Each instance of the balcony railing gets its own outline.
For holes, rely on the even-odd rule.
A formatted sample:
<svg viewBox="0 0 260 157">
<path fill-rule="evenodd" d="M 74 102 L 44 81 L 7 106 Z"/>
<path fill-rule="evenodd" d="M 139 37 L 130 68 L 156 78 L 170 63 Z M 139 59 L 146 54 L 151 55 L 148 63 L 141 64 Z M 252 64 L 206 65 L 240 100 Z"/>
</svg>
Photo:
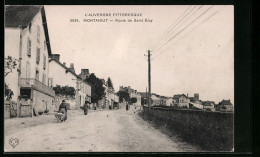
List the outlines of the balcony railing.
<svg viewBox="0 0 260 157">
<path fill-rule="evenodd" d="M 20 78 L 19 83 L 20 87 L 30 87 L 35 89 L 41 92 L 51 96 L 55 96 L 55 91 L 41 82 L 33 78 Z"/>
</svg>

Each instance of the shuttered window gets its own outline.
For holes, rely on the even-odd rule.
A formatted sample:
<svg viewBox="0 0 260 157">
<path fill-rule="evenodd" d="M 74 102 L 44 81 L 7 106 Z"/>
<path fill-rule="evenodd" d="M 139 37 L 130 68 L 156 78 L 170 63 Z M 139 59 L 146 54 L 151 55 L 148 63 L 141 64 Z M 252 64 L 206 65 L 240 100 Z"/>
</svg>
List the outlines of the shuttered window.
<svg viewBox="0 0 260 157">
<path fill-rule="evenodd" d="M 46 69 L 46 56 L 44 54 L 43 59 L 43 69 Z"/>
<path fill-rule="evenodd" d="M 37 50 L 36 55 L 37 53 L 36 58 L 36 63 L 39 64 L 40 60 L 40 48 L 37 48 Z"/>
<path fill-rule="evenodd" d="M 30 38 L 28 38 L 27 47 L 27 55 L 30 56 L 31 56 L 31 42 Z"/>
<path fill-rule="evenodd" d="M 40 43 L 40 28 L 41 27 L 37 26 L 37 42 Z"/>
</svg>

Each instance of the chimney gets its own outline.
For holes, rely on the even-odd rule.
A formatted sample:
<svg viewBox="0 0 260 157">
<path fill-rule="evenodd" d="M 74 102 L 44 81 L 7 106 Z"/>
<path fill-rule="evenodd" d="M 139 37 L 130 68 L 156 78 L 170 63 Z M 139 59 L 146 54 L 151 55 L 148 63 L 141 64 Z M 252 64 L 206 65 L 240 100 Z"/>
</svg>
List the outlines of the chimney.
<svg viewBox="0 0 260 157">
<path fill-rule="evenodd" d="M 74 67 L 74 63 L 70 63 L 70 67 L 67 69 L 69 69 L 75 73 Z"/>
<path fill-rule="evenodd" d="M 63 65 L 66 66 L 66 62 L 63 62 Z"/>
<path fill-rule="evenodd" d="M 89 69 L 81 69 L 81 74 L 80 74 L 82 79 L 86 79 L 87 76 L 88 78 L 89 74 Z"/>
<path fill-rule="evenodd" d="M 51 58 L 59 62 L 60 60 L 60 54 L 52 54 Z"/>
</svg>

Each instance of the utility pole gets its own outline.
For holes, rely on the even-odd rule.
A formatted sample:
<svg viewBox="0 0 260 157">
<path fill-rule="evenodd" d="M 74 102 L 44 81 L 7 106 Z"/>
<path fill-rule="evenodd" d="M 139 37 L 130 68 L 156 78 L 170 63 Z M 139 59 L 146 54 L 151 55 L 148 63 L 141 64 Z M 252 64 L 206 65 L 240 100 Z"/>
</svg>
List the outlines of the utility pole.
<svg viewBox="0 0 260 157">
<path fill-rule="evenodd" d="M 148 103 L 148 108 L 149 114 L 150 116 L 150 112 L 151 100 L 151 68 L 150 57 L 151 53 L 150 55 L 150 50 L 148 50 L 148 77 L 149 89 L 149 93 L 148 98 L 149 96 Z"/>
<path fill-rule="evenodd" d="M 148 94 L 148 102 L 147 100 L 148 104 L 148 113 L 150 116 L 150 112 L 151 100 L 150 102 L 151 98 L 151 66 L 150 59 L 151 53 L 150 55 L 150 50 L 148 50 L 148 91 L 149 89 Z"/>
<path fill-rule="evenodd" d="M 147 100 L 148 100 L 147 87 L 146 88 L 146 99 L 145 104 L 148 104 Z"/>
</svg>

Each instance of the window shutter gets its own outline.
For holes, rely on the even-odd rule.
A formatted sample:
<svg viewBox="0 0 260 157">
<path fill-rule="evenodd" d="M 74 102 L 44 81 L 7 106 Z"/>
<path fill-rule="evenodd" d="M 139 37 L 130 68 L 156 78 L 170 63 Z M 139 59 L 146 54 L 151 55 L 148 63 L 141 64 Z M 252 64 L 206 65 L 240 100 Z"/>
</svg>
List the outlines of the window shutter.
<svg viewBox="0 0 260 157">
<path fill-rule="evenodd" d="M 46 69 L 46 56 L 44 55 L 43 68 Z"/>
<path fill-rule="evenodd" d="M 40 48 L 37 48 L 37 56 L 36 61 L 38 65 L 40 61 Z"/>
<path fill-rule="evenodd" d="M 41 27 L 37 26 L 37 42 L 40 43 L 40 28 Z"/>
<path fill-rule="evenodd" d="M 32 40 L 28 39 L 27 48 L 27 55 L 30 56 L 31 56 L 31 41 Z"/>
</svg>

